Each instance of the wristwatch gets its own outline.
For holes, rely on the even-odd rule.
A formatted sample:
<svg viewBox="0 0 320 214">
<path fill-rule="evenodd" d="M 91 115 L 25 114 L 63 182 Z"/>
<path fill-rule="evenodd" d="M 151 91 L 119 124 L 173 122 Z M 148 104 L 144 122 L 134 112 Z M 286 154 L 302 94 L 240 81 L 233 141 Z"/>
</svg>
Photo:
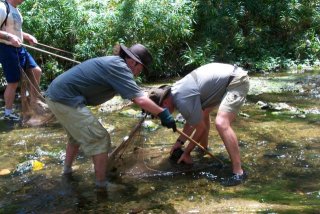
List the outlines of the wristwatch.
<svg viewBox="0 0 320 214">
<path fill-rule="evenodd" d="M 184 145 L 185 142 L 179 139 L 178 138 L 176 142 L 178 142 L 182 145 Z"/>
</svg>

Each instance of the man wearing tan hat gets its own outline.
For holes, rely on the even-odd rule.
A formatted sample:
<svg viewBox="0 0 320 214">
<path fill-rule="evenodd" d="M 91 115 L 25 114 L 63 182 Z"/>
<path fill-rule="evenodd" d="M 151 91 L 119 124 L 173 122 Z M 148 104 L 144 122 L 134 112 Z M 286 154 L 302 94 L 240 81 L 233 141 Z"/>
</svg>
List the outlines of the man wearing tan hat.
<svg viewBox="0 0 320 214">
<path fill-rule="evenodd" d="M 129 48 L 120 44 L 120 49 L 119 56 L 107 56 L 90 59 L 70 69 L 53 80 L 45 94 L 47 104 L 57 119 L 67 132 L 69 139 L 66 150 L 66 156 L 63 174 L 72 174 L 72 164 L 77 155 L 80 148 L 84 151 L 85 154 L 92 157 L 95 171 L 96 181 L 96 187 L 100 189 L 105 189 L 108 185 L 106 178 L 106 171 L 108 154 L 111 142 L 109 134 L 86 106 L 95 106 L 104 103 L 118 93 L 122 98 L 131 100 L 146 111 L 159 116 L 162 124 L 168 128 L 176 129 L 175 121 L 167 109 L 162 108 L 158 106 L 146 96 L 134 80 L 134 76 L 139 75 L 143 69 L 147 70 L 152 61 L 152 57 L 148 50 L 141 44 L 136 44 Z"/>
<path fill-rule="evenodd" d="M 193 140 L 200 143 L 204 148 L 208 149 L 208 137 L 210 126 L 210 113 L 214 107 L 219 106 L 215 122 L 216 128 L 224 144 L 231 159 L 233 174 L 221 183 L 226 186 L 231 186 L 239 184 L 245 180 L 247 176 L 241 167 L 240 154 L 237 137 L 231 126 L 231 124 L 235 119 L 240 108 L 243 104 L 249 89 L 249 78 L 246 71 L 233 65 L 218 63 L 211 63 L 200 67 L 175 83 L 172 87 L 168 86 L 162 86 L 149 92 L 149 97 L 161 107 L 168 108 L 171 113 L 176 109 L 179 111 L 186 121 L 183 131 L 187 135 L 191 136 L 194 131 Z M 183 162 L 188 164 L 192 164 L 191 151 L 197 146 L 193 143 L 189 143 L 186 147 L 180 158 L 178 159 L 178 163 Z M 186 136 L 180 135 L 172 149 L 171 153 L 178 149 L 180 149 L 186 140 Z"/>
</svg>

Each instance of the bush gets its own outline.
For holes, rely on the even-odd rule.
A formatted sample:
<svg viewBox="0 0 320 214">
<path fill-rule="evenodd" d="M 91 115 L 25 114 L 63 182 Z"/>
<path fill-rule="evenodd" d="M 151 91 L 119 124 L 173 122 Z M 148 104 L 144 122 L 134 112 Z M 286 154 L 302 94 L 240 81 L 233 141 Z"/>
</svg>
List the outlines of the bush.
<svg viewBox="0 0 320 214">
<path fill-rule="evenodd" d="M 277 71 L 292 65 L 318 62 L 320 45 L 318 36 L 320 32 L 320 6 L 318 1 L 293 1 L 289 0 L 279 1 L 275 0 L 267 1 L 259 0 L 255 1 L 221 0 L 145 0 L 141 1 L 131 0 L 37 0 L 24 2 L 21 7 L 25 22 L 23 27 L 24 31 L 35 35 L 39 42 L 60 48 L 75 53 L 75 57 L 79 62 L 94 57 L 112 54 L 114 45 L 121 43 L 130 46 L 135 43 L 142 43 L 152 52 L 154 59 L 151 75 L 149 79 L 172 77 L 182 75 L 201 65 L 215 61 L 216 62 L 235 63 L 250 70 Z M 74 63 L 66 61 L 37 52 L 32 52 L 44 69 L 56 69 L 49 72 L 43 71 L 49 75 L 45 79 L 49 81 L 56 75 L 74 65 Z"/>
</svg>

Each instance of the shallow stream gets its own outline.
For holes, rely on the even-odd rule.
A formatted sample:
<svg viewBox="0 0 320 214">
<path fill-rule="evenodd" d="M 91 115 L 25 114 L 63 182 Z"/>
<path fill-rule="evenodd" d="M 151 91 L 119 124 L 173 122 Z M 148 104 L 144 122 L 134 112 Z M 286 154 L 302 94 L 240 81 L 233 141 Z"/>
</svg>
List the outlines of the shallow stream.
<svg viewBox="0 0 320 214">
<path fill-rule="evenodd" d="M 110 181 L 122 187 L 107 194 L 97 193 L 94 189 L 94 176 L 91 159 L 80 154 L 75 163 L 75 172 L 72 178 L 61 176 L 66 140 L 65 132 L 58 124 L 37 128 L 24 128 L 16 124 L 0 121 L 0 170 L 4 175 L 0 176 L 0 213 L 320 213 L 320 71 L 315 71 L 299 74 L 284 74 L 252 77 L 250 92 L 246 103 L 233 126 L 239 140 L 243 165 L 249 174 L 249 179 L 242 185 L 227 188 L 220 185 L 220 181 L 230 173 L 230 162 L 222 142 L 214 128 L 214 123 L 210 132 L 210 146 L 215 157 L 201 156 L 196 150 L 192 153 L 194 160 L 194 166 L 177 165 L 168 159 L 170 149 L 178 134 L 162 127 L 157 120 L 149 120 L 152 125 L 141 129 L 116 164 L 115 169 L 109 174 Z M 109 102 L 105 105 L 92 109 L 103 124 L 110 132 L 114 146 L 118 145 L 140 120 L 129 113 L 133 110 L 138 111 L 133 105 L 114 111 L 109 110 L 113 105 L 120 106 Z M 36 169 L 17 172 L 17 166 L 22 162 L 36 160 L 43 164 Z M 212 112 L 212 122 L 216 113 Z"/>
</svg>

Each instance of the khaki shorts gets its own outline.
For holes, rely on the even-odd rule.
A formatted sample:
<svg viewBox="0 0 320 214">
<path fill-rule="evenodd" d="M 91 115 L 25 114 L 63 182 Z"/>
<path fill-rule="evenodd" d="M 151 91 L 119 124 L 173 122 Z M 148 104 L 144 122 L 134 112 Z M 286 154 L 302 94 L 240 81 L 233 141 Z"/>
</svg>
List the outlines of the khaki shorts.
<svg viewBox="0 0 320 214">
<path fill-rule="evenodd" d="M 98 120 L 86 106 L 83 107 L 73 108 L 57 102 L 50 100 L 50 98 L 46 98 L 46 102 L 50 109 L 57 119 L 67 132 L 69 139 L 69 143 L 74 144 L 78 144 L 83 151 L 86 155 L 91 156 L 107 152 L 109 152 L 111 145 L 111 141 L 109 133 L 107 131 L 101 124 Z"/>
<path fill-rule="evenodd" d="M 240 71 L 238 75 L 234 77 L 234 78 L 230 83 L 219 107 L 219 111 L 227 112 L 231 112 L 236 114 L 239 112 L 240 108 L 244 103 L 246 99 L 246 96 L 249 90 L 249 76 L 245 73 L 240 73 L 243 71 Z"/>
</svg>

